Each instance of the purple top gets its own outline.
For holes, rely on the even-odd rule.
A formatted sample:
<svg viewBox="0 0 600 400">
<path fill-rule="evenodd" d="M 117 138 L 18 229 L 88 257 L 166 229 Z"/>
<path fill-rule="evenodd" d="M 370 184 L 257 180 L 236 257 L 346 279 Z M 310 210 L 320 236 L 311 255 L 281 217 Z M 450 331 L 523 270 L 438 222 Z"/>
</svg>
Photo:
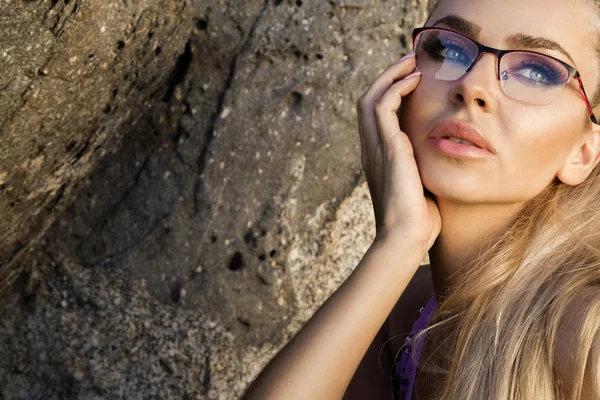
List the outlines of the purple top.
<svg viewBox="0 0 600 400">
<path fill-rule="evenodd" d="M 426 306 L 420 310 L 420 314 L 418 318 L 415 322 L 410 333 L 405 341 L 404 349 L 401 353 L 400 359 L 396 364 L 394 371 L 394 376 L 396 379 L 394 383 L 394 398 L 397 400 L 412 400 L 412 398 L 417 370 L 417 366 L 410 356 L 411 351 L 414 352 L 414 356 L 418 360 L 420 355 L 421 347 L 426 335 L 418 342 L 412 343 L 412 338 L 415 334 L 428 326 L 430 317 L 436 309 L 436 299 L 434 294 Z"/>
</svg>

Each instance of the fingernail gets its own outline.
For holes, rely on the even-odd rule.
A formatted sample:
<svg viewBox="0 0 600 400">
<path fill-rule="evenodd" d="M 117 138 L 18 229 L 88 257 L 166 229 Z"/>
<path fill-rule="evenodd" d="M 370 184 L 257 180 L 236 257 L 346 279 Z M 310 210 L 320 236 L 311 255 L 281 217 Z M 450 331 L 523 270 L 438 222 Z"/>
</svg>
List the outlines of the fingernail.
<svg viewBox="0 0 600 400">
<path fill-rule="evenodd" d="M 405 80 L 408 79 L 418 76 L 422 74 L 421 72 L 417 70 L 417 71 L 414 72 L 408 75 L 404 78 Z"/>
<path fill-rule="evenodd" d="M 407 54 L 406 55 L 396 62 L 397 63 L 401 62 L 406 59 L 410 57 L 414 57 L 415 55 L 415 53 L 413 52 L 411 52 Z"/>
</svg>

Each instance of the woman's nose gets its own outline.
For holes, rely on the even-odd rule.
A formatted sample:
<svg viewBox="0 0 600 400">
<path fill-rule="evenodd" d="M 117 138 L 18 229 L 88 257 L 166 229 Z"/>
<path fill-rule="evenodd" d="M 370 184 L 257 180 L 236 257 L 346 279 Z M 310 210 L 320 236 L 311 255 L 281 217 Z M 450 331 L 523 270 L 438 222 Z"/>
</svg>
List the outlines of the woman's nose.
<svg viewBox="0 0 600 400">
<path fill-rule="evenodd" d="M 479 109 L 486 113 L 492 113 L 496 111 L 498 99 L 502 94 L 500 85 L 497 79 L 497 57 L 493 54 L 483 53 L 467 73 L 455 81 L 450 94 L 452 102 L 458 105 L 462 105 L 468 108 Z"/>
</svg>

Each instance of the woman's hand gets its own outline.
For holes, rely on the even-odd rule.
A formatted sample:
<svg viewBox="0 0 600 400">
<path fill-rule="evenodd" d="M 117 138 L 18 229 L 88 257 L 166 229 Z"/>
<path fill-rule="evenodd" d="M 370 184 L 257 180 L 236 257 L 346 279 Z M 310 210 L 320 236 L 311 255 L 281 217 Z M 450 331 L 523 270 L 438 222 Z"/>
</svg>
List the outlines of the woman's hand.
<svg viewBox="0 0 600 400">
<path fill-rule="evenodd" d="M 401 130 L 396 112 L 399 108 L 403 97 L 416 88 L 421 78 L 415 64 L 414 53 L 409 53 L 403 59 L 387 68 L 357 101 L 357 107 L 361 145 L 361 160 L 371 195 L 375 214 L 377 238 L 385 238 L 394 237 L 407 242 L 411 245 L 423 246 L 425 253 L 430 249 L 441 230 L 441 219 L 438 208 L 433 199 L 426 197 L 414 156 L 412 145 L 407 135 Z"/>
</svg>

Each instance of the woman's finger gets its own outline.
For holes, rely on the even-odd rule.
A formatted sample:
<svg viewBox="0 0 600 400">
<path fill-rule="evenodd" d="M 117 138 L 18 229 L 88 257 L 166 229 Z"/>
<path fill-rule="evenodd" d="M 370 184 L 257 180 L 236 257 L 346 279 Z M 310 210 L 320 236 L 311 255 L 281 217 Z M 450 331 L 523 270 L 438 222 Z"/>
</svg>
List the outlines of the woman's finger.
<svg viewBox="0 0 600 400">
<path fill-rule="evenodd" d="M 367 165 L 367 147 L 364 130 L 363 129 L 363 123 L 361 115 L 360 106 L 360 99 L 357 104 L 357 108 L 358 128 L 359 133 L 361 148 L 361 163 L 364 170 Z"/>
<path fill-rule="evenodd" d="M 396 112 L 401 107 L 402 98 L 415 89 L 420 80 L 421 71 L 416 71 L 402 80 L 392 85 L 388 91 L 381 97 L 375 106 L 375 118 L 377 129 L 385 147 L 391 149 L 397 142 L 393 136 L 404 134 L 401 130 Z"/>
<path fill-rule="evenodd" d="M 386 179 L 390 179 L 383 185 L 390 191 L 387 195 L 395 200 L 401 207 L 403 201 L 408 201 L 407 205 L 416 199 L 411 196 L 423 197 L 423 189 L 418 168 L 414 159 L 413 147 L 406 133 L 402 131 L 395 111 L 400 107 L 403 97 L 415 89 L 420 79 L 420 72 L 416 71 L 415 73 L 396 83 L 384 94 L 375 108 L 376 125 L 381 138 L 381 149 L 377 149 L 388 163 L 389 167 L 386 172 Z M 399 181 L 403 182 L 401 187 L 394 183 Z"/>
<path fill-rule="evenodd" d="M 367 102 L 376 102 L 392 84 L 406 76 L 413 71 L 416 65 L 415 58 L 415 54 L 412 52 L 404 56 L 403 58 L 391 65 L 378 76 L 367 90 L 363 96 Z"/>
<path fill-rule="evenodd" d="M 358 100 L 358 110 L 360 125 L 362 126 L 361 139 L 363 144 L 363 148 L 368 157 L 374 156 L 378 139 L 377 127 L 374 112 L 374 107 L 383 95 L 394 83 L 414 70 L 415 66 L 414 61 L 414 57 L 405 57 L 403 60 L 391 66 L 379 76 L 363 96 Z"/>
</svg>

